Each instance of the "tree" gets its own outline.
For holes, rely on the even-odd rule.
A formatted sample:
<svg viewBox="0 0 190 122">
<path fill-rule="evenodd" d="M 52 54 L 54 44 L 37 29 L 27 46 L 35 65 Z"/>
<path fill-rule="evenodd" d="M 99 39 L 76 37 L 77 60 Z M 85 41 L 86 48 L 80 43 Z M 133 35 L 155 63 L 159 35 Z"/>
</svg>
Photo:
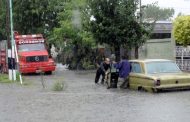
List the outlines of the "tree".
<svg viewBox="0 0 190 122">
<path fill-rule="evenodd" d="M 181 12 L 180 11 L 177 15 L 177 17 L 185 15 Z"/>
<path fill-rule="evenodd" d="M 49 30 L 50 30 L 57 25 L 57 21 L 56 20 L 57 14 L 56 9 L 54 9 L 52 5 L 55 5 L 57 2 L 57 0 L 50 1 L 48 0 L 14 0 L 13 4 L 14 12 L 13 10 L 14 18 L 14 29 L 20 33 L 24 34 L 33 33 L 45 33 Z"/>
<path fill-rule="evenodd" d="M 50 43 L 54 43 L 58 48 L 62 48 L 64 53 L 64 54 L 73 52 L 74 53 L 70 55 L 73 55 L 73 64 L 72 68 L 76 68 L 80 65 L 81 61 L 85 59 L 85 58 L 90 59 L 89 56 L 92 51 L 92 49 L 94 46 L 95 45 L 94 40 L 92 37 L 92 34 L 86 30 L 84 26 L 88 25 L 84 23 L 88 22 L 86 20 L 85 22 L 84 11 L 86 9 L 82 8 L 85 6 L 86 0 L 72 0 L 70 1 L 66 1 L 62 2 L 64 9 L 58 13 L 58 17 L 57 18 L 59 22 L 58 26 L 54 28 L 52 32 L 49 37 L 49 39 Z M 84 19 L 83 21 L 81 20 Z"/>
<path fill-rule="evenodd" d="M 190 45 L 190 34 L 189 36 L 190 32 L 190 16 L 180 16 L 176 18 L 173 24 L 174 25 L 173 29 L 174 37 L 177 43 L 182 45 L 185 46 Z"/>
<path fill-rule="evenodd" d="M 0 40 L 7 38 L 6 37 L 6 2 L 4 0 L 0 0 L 0 14 L 1 12 L 0 17 Z"/>
<path fill-rule="evenodd" d="M 93 19 L 95 20 L 90 22 L 91 28 L 90 28 L 97 42 L 101 44 L 105 43 L 113 47 L 116 55 L 117 62 L 120 58 L 120 48 L 121 46 L 126 47 L 126 46 L 131 49 L 137 47 L 145 42 L 142 37 L 143 37 L 145 30 L 137 21 L 135 13 L 137 8 L 137 1 L 133 0 L 97 0 L 91 0 L 93 1 L 89 1 L 89 10 L 91 14 L 95 19 Z"/>
<path fill-rule="evenodd" d="M 156 4 L 158 3 L 152 3 L 154 4 L 149 4 L 145 6 L 143 6 L 142 13 L 143 20 L 149 20 L 153 21 L 162 20 L 171 20 L 171 19 L 173 16 L 175 12 L 173 8 L 161 8 Z"/>
</svg>

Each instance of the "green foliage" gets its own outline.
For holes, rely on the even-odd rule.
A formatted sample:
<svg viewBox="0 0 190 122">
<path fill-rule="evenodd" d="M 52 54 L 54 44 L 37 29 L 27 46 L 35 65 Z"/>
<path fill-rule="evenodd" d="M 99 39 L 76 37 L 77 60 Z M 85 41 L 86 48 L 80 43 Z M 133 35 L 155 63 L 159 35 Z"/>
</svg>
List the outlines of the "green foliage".
<svg viewBox="0 0 190 122">
<path fill-rule="evenodd" d="M 85 60 L 82 65 L 84 68 L 84 69 L 89 70 L 95 69 L 95 65 L 93 64 L 92 63 L 92 62 L 87 59 L 83 59 Z"/>
<path fill-rule="evenodd" d="M 173 24 L 174 25 L 173 30 L 174 35 L 176 42 L 180 44 L 185 46 L 190 45 L 190 16 L 180 16 L 176 18 Z"/>
<path fill-rule="evenodd" d="M 130 48 L 130 49 L 135 47 L 138 45 L 140 45 L 146 41 L 142 38 L 144 34 L 145 30 L 142 25 L 140 25 L 137 21 L 137 19 L 135 13 L 137 8 L 137 4 L 136 0 L 108 0 L 110 1 L 101 0 L 97 1 L 95 0 L 90 2 L 89 3 L 89 10 L 93 16 L 94 16 L 95 20 L 90 22 L 90 29 L 96 39 L 97 43 L 101 44 L 105 43 L 109 45 L 114 48 L 116 53 L 119 51 L 120 46 L 122 46 Z M 116 60 L 118 60 L 119 54 L 120 53 L 116 54 Z"/>
<path fill-rule="evenodd" d="M 175 12 L 173 8 L 161 8 L 156 4 L 149 4 L 145 6 L 144 7 L 142 10 L 142 14 L 143 20 L 151 20 L 155 21 L 160 20 L 170 20 L 173 16 Z"/>
<path fill-rule="evenodd" d="M 86 0 L 71 0 L 69 1 L 60 2 L 64 4 L 63 5 L 64 9 L 58 13 L 58 18 L 57 16 L 58 23 L 59 23 L 57 27 L 55 27 L 48 38 L 50 44 L 55 44 L 57 48 L 62 48 L 63 50 L 61 51 L 65 54 L 63 55 L 71 55 L 75 58 L 72 60 L 72 64 L 74 63 L 75 67 L 74 65 L 75 68 L 77 64 L 75 63 L 78 63 L 91 52 L 91 49 L 95 47 L 95 42 L 91 33 L 87 31 L 86 30 L 87 21 L 85 21 L 85 16 L 84 12 L 85 8 L 84 7 L 86 4 Z"/>
<path fill-rule="evenodd" d="M 9 78 L 7 74 L 0 74 L 0 83 L 14 83 L 10 80 L 9 79 Z"/>
<path fill-rule="evenodd" d="M 59 81 L 56 81 L 53 86 L 53 91 L 62 91 L 64 87 L 64 86 L 63 82 Z"/>
<path fill-rule="evenodd" d="M 27 82 L 29 81 L 25 81 L 25 80 L 24 76 L 20 74 L 21 73 L 17 71 L 16 74 L 16 78 L 17 82 L 21 83 L 20 82 L 20 75 L 21 75 L 23 83 L 23 85 L 26 84 L 31 84 Z"/>
<path fill-rule="evenodd" d="M 18 82 L 20 79 L 20 74 L 17 70 L 16 74 L 16 78 Z"/>
<path fill-rule="evenodd" d="M 57 16 L 57 12 L 64 8 L 59 4 L 59 0 L 50 0 L 52 1 L 46 0 L 13 0 L 13 20 L 14 30 L 17 31 L 22 34 L 37 33 L 42 33 L 46 35 L 48 35 L 52 29 L 53 28 L 58 25 L 58 21 L 56 20 Z M 6 27 L 6 3 L 9 3 L 4 0 L 0 0 L 0 28 L 0 38 L 1 38 L 5 39 L 7 34 L 6 33 L 8 32 L 5 31 Z"/>
<path fill-rule="evenodd" d="M 177 17 L 182 16 L 183 16 L 183 12 L 182 14 L 181 12 L 177 14 Z"/>
<path fill-rule="evenodd" d="M 73 0 L 75 1 L 69 0 L 71 1 L 65 1 L 63 5 L 64 9 L 64 10 L 59 12 L 57 17 L 59 24 L 57 27 L 55 27 L 50 37 L 50 43 L 55 43 L 58 47 L 62 42 L 61 47 L 66 40 L 70 40 L 74 42 L 85 39 L 84 42 L 84 44 L 87 38 L 85 37 L 93 38 L 89 37 L 90 35 L 90 33 L 85 31 L 83 30 L 85 29 L 77 28 L 84 23 L 81 22 L 82 15 L 83 16 L 81 11 L 83 10 L 83 7 L 85 3 L 85 0 Z M 77 24 L 81 24 L 78 26 L 76 25 L 75 21 L 80 21 Z M 84 38 L 81 39 L 81 35 L 82 37 L 84 34 Z M 75 14 L 77 14 L 77 18 L 76 19 Z"/>
<path fill-rule="evenodd" d="M 23 34 L 34 33 L 47 33 L 47 31 L 52 29 L 52 28 L 56 26 L 57 23 L 56 18 L 57 17 L 56 13 L 56 9 L 52 9 L 54 8 L 50 5 L 54 2 L 51 1 L 43 0 L 14 0 L 13 3 L 14 21 L 14 29 L 19 32 Z M 56 4 L 56 1 L 55 2 Z"/>
<path fill-rule="evenodd" d="M 4 0 L 0 0 L 0 40 L 1 40 L 5 39 L 6 35 L 6 1 Z"/>
</svg>

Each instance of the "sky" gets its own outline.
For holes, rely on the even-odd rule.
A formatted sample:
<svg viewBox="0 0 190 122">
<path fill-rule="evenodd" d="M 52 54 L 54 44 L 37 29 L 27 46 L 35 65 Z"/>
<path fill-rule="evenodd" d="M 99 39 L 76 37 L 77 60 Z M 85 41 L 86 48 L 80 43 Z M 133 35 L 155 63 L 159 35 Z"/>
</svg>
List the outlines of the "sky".
<svg viewBox="0 0 190 122">
<path fill-rule="evenodd" d="M 158 2 L 158 6 L 160 6 L 162 8 L 174 8 L 175 12 L 174 18 L 179 14 L 177 13 L 181 13 L 180 12 L 184 14 L 185 15 L 190 15 L 190 0 L 141 0 L 142 4 L 143 5 L 144 5 L 156 2 L 156 1 Z"/>
</svg>

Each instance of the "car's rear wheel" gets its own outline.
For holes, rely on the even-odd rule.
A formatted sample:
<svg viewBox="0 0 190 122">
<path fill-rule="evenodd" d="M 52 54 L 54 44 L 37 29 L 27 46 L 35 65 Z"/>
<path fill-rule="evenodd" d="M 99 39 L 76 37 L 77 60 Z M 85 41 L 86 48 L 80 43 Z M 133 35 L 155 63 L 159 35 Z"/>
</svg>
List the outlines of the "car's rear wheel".
<svg viewBox="0 0 190 122">
<path fill-rule="evenodd" d="M 153 93 L 158 93 L 160 90 L 153 88 L 152 89 Z"/>
</svg>

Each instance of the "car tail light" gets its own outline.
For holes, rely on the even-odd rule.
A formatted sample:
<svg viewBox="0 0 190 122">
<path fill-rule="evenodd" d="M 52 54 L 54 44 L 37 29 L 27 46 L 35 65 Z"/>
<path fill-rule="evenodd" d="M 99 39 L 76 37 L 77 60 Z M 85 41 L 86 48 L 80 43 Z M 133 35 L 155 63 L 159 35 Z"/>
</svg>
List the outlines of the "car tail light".
<svg viewBox="0 0 190 122">
<path fill-rule="evenodd" d="M 156 79 L 158 80 L 155 80 L 155 86 L 160 86 L 161 83 L 160 79 Z"/>
</svg>

